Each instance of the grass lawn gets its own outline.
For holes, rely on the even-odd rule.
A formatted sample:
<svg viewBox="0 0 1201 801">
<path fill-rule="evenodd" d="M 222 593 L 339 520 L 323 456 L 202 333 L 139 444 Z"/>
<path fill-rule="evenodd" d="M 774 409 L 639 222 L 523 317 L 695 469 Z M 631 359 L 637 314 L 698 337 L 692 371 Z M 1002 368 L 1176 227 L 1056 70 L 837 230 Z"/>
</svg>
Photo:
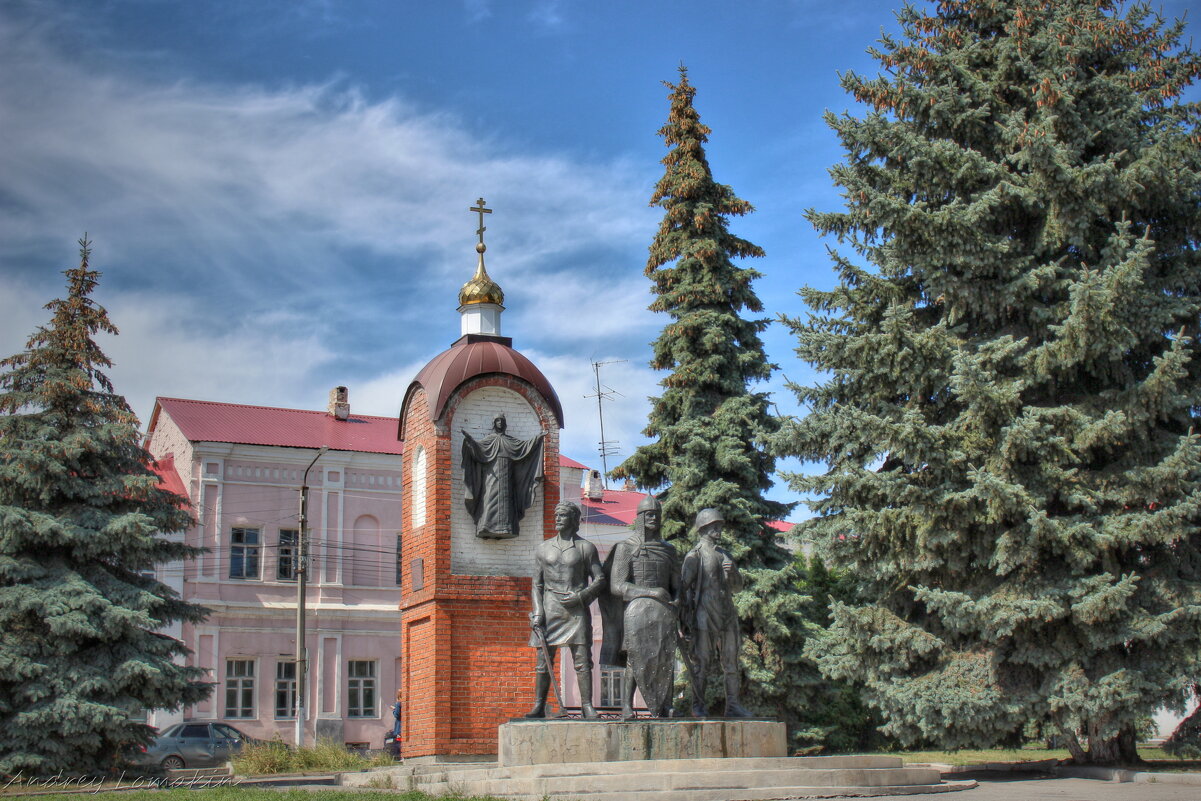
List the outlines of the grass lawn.
<svg viewBox="0 0 1201 801">
<path fill-rule="evenodd" d="M 84 799 L 94 799 L 98 801 L 431 801 L 433 797 L 425 793 L 413 791 L 400 793 L 394 792 L 351 791 L 342 789 L 278 790 L 233 786 L 199 789 L 180 788 L 176 789 L 90 793 L 82 795 L 76 794 L 42 795 L 32 797 L 38 801 L 80 801 Z M 456 797 L 456 801 L 501 801 L 491 797 Z"/>
</svg>

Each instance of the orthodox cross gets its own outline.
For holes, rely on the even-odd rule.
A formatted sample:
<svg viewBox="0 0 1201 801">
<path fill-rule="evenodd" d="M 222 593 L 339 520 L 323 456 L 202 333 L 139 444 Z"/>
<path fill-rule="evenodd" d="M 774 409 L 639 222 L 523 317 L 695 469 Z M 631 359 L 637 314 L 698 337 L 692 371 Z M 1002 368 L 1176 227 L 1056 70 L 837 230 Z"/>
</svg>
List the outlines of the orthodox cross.
<svg viewBox="0 0 1201 801">
<path fill-rule="evenodd" d="M 486 202 L 482 197 L 477 200 L 478 205 L 469 209 L 470 211 L 477 212 L 479 216 L 479 227 L 477 231 L 479 238 L 479 244 L 484 245 L 483 233 L 486 229 L 483 223 L 484 218 L 483 215 L 492 213 L 494 211 L 485 207 Z"/>
</svg>

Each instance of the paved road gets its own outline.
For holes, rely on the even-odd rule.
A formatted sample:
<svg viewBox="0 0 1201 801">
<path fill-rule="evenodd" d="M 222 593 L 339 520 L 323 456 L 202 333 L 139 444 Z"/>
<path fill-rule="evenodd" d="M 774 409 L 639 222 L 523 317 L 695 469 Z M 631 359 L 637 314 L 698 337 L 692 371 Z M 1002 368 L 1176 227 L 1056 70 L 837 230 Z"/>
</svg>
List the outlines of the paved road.
<svg viewBox="0 0 1201 801">
<path fill-rule="evenodd" d="M 960 792 L 878 797 L 876 801 L 887 799 L 898 801 L 1201 801 L 1201 786 L 1160 784 L 1129 783 L 1073 778 L 1049 778 L 1044 775 L 1021 775 L 1000 777 L 996 774 L 970 776 L 980 782 L 978 787 Z"/>
</svg>

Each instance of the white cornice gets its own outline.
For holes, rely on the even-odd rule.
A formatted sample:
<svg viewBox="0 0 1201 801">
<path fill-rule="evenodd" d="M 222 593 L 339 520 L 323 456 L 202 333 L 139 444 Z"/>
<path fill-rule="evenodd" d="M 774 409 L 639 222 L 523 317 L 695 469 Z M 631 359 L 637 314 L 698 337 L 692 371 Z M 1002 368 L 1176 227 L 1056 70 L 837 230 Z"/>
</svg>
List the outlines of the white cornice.
<svg viewBox="0 0 1201 801">
<path fill-rule="evenodd" d="M 234 601 L 214 600 L 192 597 L 189 601 L 205 607 L 213 612 L 251 616 L 276 616 L 283 611 L 295 615 L 296 602 L 274 601 Z M 350 604 L 326 602 L 306 603 L 306 608 L 310 614 L 350 618 L 375 619 L 394 616 L 399 624 L 399 610 L 396 605 L 382 604 Z"/>
<path fill-rule="evenodd" d="M 194 460 L 205 457 L 229 459 L 243 459 L 259 461 L 268 461 L 279 464 L 297 465 L 303 467 L 311 461 L 316 449 L 309 448 L 201 441 L 192 442 Z M 320 464 L 327 468 L 334 466 L 389 470 L 400 470 L 401 454 L 385 454 L 356 451 L 330 450 L 321 457 Z"/>
</svg>

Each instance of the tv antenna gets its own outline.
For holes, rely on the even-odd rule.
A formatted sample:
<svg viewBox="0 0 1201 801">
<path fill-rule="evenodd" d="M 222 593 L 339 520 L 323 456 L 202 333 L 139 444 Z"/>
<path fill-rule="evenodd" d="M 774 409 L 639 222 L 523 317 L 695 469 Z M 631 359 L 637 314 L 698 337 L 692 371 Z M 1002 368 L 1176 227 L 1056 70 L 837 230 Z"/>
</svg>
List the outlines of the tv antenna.
<svg viewBox="0 0 1201 801">
<path fill-rule="evenodd" d="M 621 396 L 622 394 L 607 386 L 602 385 L 600 377 L 600 368 L 604 365 L 622 363 L 628 360 L 610 360 L 608 361 L 591 361 L 595 379 L 595 393 L 584 397 L 597 399 L 598 417 L 600 433 L 600 439 L 598 443 L 598 449 L 602 465 L 602 480 L 607 490 L 608 469 L 607 462 L 608 457 L 616 454 L 620 443 L 615 440 L 611 441 L 606 439 L 603 418 L 603 400 L 613 400 L 615 396 Z"/>
</svg>

